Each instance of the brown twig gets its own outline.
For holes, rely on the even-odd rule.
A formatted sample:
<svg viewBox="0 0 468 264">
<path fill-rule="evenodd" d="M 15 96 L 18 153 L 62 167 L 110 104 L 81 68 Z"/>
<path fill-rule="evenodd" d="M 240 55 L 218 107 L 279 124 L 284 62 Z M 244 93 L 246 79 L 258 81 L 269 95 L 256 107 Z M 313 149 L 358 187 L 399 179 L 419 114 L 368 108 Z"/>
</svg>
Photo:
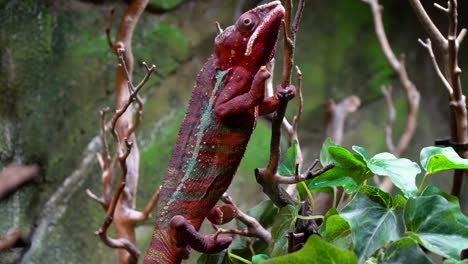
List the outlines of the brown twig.
<svg viewBox="0 0 468 264">
<path fill-rule="evenodd" d="M 116 95 L 115 106 L 116 110 L 110 121 L 109 129 L 113 138 L 115 155 L 111 162 L 105 134 L 105 111 L 101 112 L 101 122 L 102 140 L 104 148 L 103 154 L 97 154 L 97 159 L 102 171 L 103 194 L 100 198 L 87 189 L 88 195 L 102 205 L 106 211 L 106 218 L 96 233 L 107 246 L 125 250 L 119 250 L 120 263 L 137 263 L 140 252 L 135 245 L 135 227 L 136 223 L 147 219 L 159 196 L 159 191 L 155 193 L 142 213 L 134 209 L 135 203 L 136 190 L 139 174 L 139 154 L 134 133 L 140 122 L 143 108 L 143 103 L 138 93 L 154 71 L 155 66 L 148 67 L 147 63 L 143 63 L 146 73 L 142 80 L 134 87 L 132 80 L 133 66 L 133 55 L 131 51 L 131 41 L 135 26 L 147 4 L 149 0 L 133 0 L 129 5 L 120 23 L 116 38 L 115 44 L 111 41 L 110 32 L 112 21 L 112 12 L 109 26 L 106 30 L 107 42 L 113 53 L 117 55 L 119 63 L 116 72 Z M 111 196 L 112 177 L 118 164 L 120 168 L 120 174 L 115 193 Z M 110 238 L 107 234 L 107 230 L 114 221 L 117 239 Z M 133 115 L 132 103 L 136 102 L 136 110 Z"/>
<path fill-rule="evenodd" d="M 0 170 L 0 200 L 4 199 L 10 194 L 17 190 L 23 185 L 38 177 L 39 170 L 39 166 L 35 165 L 25 166 L 10 165 Z"/>
<path fill-rule="evenodd" d="M 387 125 L 385 128 L 385 140 L 387 147 L 388 150 L 393 153 L 395 152 L 395 146 L 392 139 L 393 127 L 395 121 L 396 115 L 396 110 L 394 106 L 392 95 L 392 87 L 390 86 L 387 87 L 383 85 L 381 88 L 382 93 L 386 102 L 387 107 L 388 117 Z"/>
<path fill-rule="evenodd" d="M 258 238 L 264 241 L 268 246 L 271 241 L 271 233 L 267 230 L 254 218 L 246 214 L 239 209 L 235 204 L 230 196 L 225 193 L 221 198 L 224 203 L 232 206 L 235 211 L 235 218 L 241 222 L 246 225 L 246 228 L 242 230 L 236 229 L 227 229 L 219 228 L 213 225 L 213 227 L 217 230 L 215 234 L 215 238 L 220 234 L 235 234 L 243 236 L 254 237 Z"/>
<path fill-rule="evenodd" d="M 383 53 L 389 64 L 397 75 L 406 98 L 407 106 L 408 110 L 404 132 L 401 134 L 397 144 L 395 145 L 392 138 L 392 131 L 395 115 L 392 99 L 389 90 L 382 90 L 383 93 L 386 100 L 388 109 L 394 112 L 389 112 L 389 122 L 385 129 L 385 134 L 386 144 L 390 152 L 392 152 L 397 157 L 401 156 L 408 147 L 415 133 L 417 124 L 417 117 L 419 109 L 420 99 L 420 93 L 409 78 L 405 65 L 404 56 L 402 56 L 398 60 L 390 45 L 384 29 L 382 14 L 382 8 L 377 0 L 362 0 L 369 5 L 372 13 L 376 35 Z M 385 179 L 379 186 L 383 190 L 389 192 L 394 187 L 389 177 Z M 440 34 L 437 29 L 432 32 L 436 35 Z M 422 18 L 424 14 L 420 14 Z"/>
<path fill-rule="evenodd" d="M 449 93 L 450 125 L 450 141 L 459 144 L 464 144 L 468 143 L 468 127 L 466 103 L 462 88 L 460 76 L 461 70 L 458 65 L 458 55 L 459 47 L 466 34 L 466 29 L 462 29 L 458 34 L 458 25 L 457 0 L 449 0 L 447 9 L 437 4 L 435 7 L 445 13 L 448 18 L 448 32 L 446 37 L 443 36 L 428 15 L 419 0 L 410 0 L 413 10 L 418 17 L 423 27 L 429 36 L 430 41 L 420 42 L 428 51 L 437 74 L 444 84 Z M 454 178 L 451 195 L 459 196 L 462 184 L 463 176 L 466 171 L 460 170 L 456 170 L 454 174 Z M 431 43 L 434 43 L 436 47 L 443 56 L 444 74 L 442 75 L 440 70 L 438 70 L 437 61 L 432 50 Z M 457 150 L 457 153 L 464 158 L 468 158 L 468 152 L 463 150 Z"/>
<path fill-rule="evenodd" d="M 287 192 L 279 186 L 278 180 L 285 178 L 278 178 L 277 171 L 280 154 L 280 147 L 281 129 L 288 102 L 288 98 L 282 97 L 279 106 L 273 117 L 272 126 L 272 135 L 270 147 L 270 157 L 269 162 L 266 168 L 256 169 L 255 172 L 257 182 L 261 184 L 264 191 L 277 206 L 282 207 L 288 204 L 294 204 L 294 201 Z M 293 22 L 291 18 L 292 6 L 292 0 L 287 0 L 285 3 L 285 17 L 282 24 L 283 26 L 284 57 L 282 74 L 282 87 L 285 88 L 290 85 L 292 70 L 294 63 L 294 57 L 296 34 L 298 30 L 300 20 L 303 10 L 305 4 L 305 0 L 299 0 L 299 2 Z"/>
<path fill-rule="evenodd" d="M 342 100 L 340 103 L 336 104 L 333 100 L 329 100 L 324 104 L 325 112 L 325 130 L 326 136 L 332 138 L 336 144 L 341 144 L 343 136 L 345 122 L 348 116 L 352 113 L 356 111 L 359 107 L 361 102 L 358 96 L 352 95 Z"/>
</svg>

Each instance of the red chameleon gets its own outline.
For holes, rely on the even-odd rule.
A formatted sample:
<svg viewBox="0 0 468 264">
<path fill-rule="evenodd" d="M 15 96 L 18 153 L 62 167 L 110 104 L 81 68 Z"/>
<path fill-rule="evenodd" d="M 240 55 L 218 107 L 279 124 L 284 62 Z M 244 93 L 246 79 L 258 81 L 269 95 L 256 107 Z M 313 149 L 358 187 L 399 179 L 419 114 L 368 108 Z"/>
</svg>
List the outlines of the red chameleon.
<svg viewBox="0 0 468 264">
<path fill-rule="evenodd" d="M 144 264 L 157 263 L 180 263 L 182 259 L 187 257 L 190 248 L 207 253 L 218 252 L 228 247 L 233 238 L 228 237 L 201 236 L 197 231 L 206 217 L 210 214 L 210 210 L 218 210 L 218 215 L 222 217 L 218 208 L 213 209 L 220 198 L 229 186 L 238 167 L 256 123 L 258 116 L 275 111 L 281 97 L 293 98 L 295 93 L 294 85 L 284 88 L 279 84 L 275 89 L 275 96 L 265 99 L 265 81 L 271 76 L 265 66 L 274 56 L 276 44 L 285 11 L 279 0 L 257 7 L 245 13 L 231 26 L 227 28 L 215 38 L 215 52 L 208 60 L 199 73 L 189 104 L 161 190 L 156 210 L 156 223 L 151 243 L 144 260 Z"/>
</svg>

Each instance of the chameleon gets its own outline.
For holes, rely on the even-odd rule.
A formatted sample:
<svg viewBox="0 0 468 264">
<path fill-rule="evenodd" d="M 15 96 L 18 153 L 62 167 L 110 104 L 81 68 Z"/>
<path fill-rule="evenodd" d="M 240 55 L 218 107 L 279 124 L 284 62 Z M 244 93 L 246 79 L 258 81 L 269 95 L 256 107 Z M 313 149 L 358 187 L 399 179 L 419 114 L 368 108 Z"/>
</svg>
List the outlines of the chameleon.
<svg viewBox="0 0 468 264">
<path fill-rule="evenodd" d="M 156 208 L 156 221 L 151 243 L 144 259 L 144 264 L 157 263 L 180 263 L 183 258 L 187 258 L 189 249 L 210 253 L 218 252 L 228 247 L 233 238 L 228 237 L 202 236 L 197 232 L 205 218 L 211 219 L 208 214 L 222 216 L 222 212 L 216 204 L 230 184 L 243 156 L 259 115 L 271 113 L 276 110 L 282 98 L 292 99 L 295 94 L 295 88 L 292 84 L 286 87 L 277 85 L 273 96 L 265 98 L 265 82 L 271 75 L 265 66 L 274 56 L 281 26 L 285 11 L 280 1 L 274 1 L 255 8 L 242 14 L 235 23 L 219 33 L 214 40 L 214 51 L 198 74 L 185 117 L 180 129 L 167 172 L 164 178 Z"/>
</svg>

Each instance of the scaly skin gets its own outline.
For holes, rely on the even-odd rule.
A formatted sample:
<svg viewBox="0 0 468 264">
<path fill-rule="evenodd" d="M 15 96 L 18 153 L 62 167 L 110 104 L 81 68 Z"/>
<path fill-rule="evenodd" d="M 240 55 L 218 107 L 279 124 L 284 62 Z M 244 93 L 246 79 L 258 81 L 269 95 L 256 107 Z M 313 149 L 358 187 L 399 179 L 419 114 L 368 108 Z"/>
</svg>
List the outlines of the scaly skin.
<svg viewBox="0 0 468 264">
<path fill-rule="evenodd" d="M 197 250 L 211 253 L 222 250 L 230 244 L 232 238 L 204 238 L 199 235 L 195 237 L 190 235 L 198 230 L 203 221 L 230 184 L 243 155 L 259 114 L 268 113 L 274 111 L 279 101 L 279 96 L 294 96 L 294 87 L 283 88 L 277 85 L 275 97 L 264 99 L 264 89 L 265 81 L 270 75 L 264 65 L 273 57 L 284 10 L 279 0 L 259 7 L 244 13 L 235 24 L 217 36 L 215 40 L 215 53 L 211 56 L 198 75 L 192 95 L 162 187 L 156 210 L 156 223 L 151 244 L 143 263 L 180 263 L 182 258 L 187 257 L 189 246 Z"/>
</svg>

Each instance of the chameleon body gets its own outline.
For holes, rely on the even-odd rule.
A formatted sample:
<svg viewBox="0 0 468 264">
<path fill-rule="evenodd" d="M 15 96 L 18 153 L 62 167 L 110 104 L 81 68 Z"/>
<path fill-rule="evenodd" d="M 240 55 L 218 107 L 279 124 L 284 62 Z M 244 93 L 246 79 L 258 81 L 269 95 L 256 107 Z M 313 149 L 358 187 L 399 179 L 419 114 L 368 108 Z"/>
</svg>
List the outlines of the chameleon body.
<svg viewBox="0 0 468 264">
<path fill-rule="evenodd" d="M 257 7 L 243 14 L 234 25 L 227 28 L 215 38 L 215 52 L 207 61 L 198 75 L 184 120 L 180 130 L 167 173 L 164 179 L 156 209 L 156 222 L 151 244 L 143 263 L 180 263 L 181 259 L 187 256 L 189 247 L 209 253 L 227 248 L 232 238 L 217 238 L 219 245 L 213 249 L 204 244 L 203 239 L 188 236 L 184 229 L 197 230 L 230 184 L 243 155 L 259 115 L 274 111 L 279 101 L 280 96 L 294 96 L 294 90 L 277 86 L 275 96 L 265 99 L 265 80 L 271 77 L 265 66 L 274 55 L 284 10 L 279 0 Z M 191 241 L 180 242 L 186 238 Z"/>
</svg>

